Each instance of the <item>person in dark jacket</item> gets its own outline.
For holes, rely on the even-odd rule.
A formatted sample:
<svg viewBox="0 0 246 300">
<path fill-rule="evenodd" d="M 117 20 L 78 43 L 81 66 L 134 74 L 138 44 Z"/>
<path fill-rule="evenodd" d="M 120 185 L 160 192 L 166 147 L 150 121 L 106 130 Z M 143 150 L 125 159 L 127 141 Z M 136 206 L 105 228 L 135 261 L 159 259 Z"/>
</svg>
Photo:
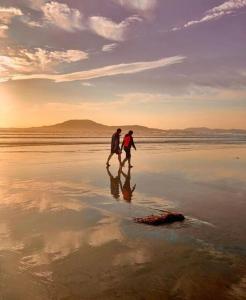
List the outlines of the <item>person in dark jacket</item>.
<svg viewBox="0 0 246 300">
<path fill-rule="evenodd" d="M 121 166 L 121 158 L 120 141 L 120 136 L 121 130 L 119 127 L 116 132 L 112 135 L 111 142 L 111 152 L 108 158 L 106 163 L 107 167 L 110 166 L 109 162 L 113 155 L 116 154 L 118 155 L 118 159 Z"/>
<path fill-rule="evenodd" d="M 126 156 L 122 163 L 122 167 L 124 167 L 126 161 L 128 161 L 129 168 L 130 168 L 134 167 L 131 165 L 131 147 L 133 147 L 136 151 L 136 145 L 135 147 L 134 141 L 132 135 L 133 135 L 133 131 L 131 129 L 125 136 L 122 143 L 121 148 L 121 150 L 124 149 Z"/>
<path fill-rule="evenodd" d="M 122 185 L 121 182 L 121 166 L 118 170 L 118 172 L 116 176 L 114 176 L 110 171 L 108 166 L 107 168 L 107 172 L 110 179 L 110 187 L 111 195 L 117 200 L 119 200 L 120 196 L 120 189 Z"/>
</svg>

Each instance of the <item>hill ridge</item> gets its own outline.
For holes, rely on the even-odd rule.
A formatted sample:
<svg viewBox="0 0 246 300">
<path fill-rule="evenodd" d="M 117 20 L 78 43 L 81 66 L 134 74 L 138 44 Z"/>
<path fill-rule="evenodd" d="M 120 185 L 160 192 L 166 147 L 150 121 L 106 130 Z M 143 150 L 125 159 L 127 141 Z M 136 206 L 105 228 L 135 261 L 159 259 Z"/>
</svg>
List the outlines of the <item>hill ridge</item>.
<svg viewBox="0 0 246 300">
<path fill-rule="evenodd" d="M 1 131 L 14 131 L 18 132 L 22 131 L 29 132 L 60 133 L 64 132 L 69 133 L 78 133 L 82 135 L 89 136 L 87 135 L 96 136 L 107 135 L 112 134 L 113 131 L 118 128 L 122 128 L 123 132 L 130 130 L 130 129 L 134 131 L 135 135 L 184 135 L 196 135 L 237 134 L 246 134 L 246 130 L 242 129 L 215 129 L 204 127 L 193 127 L 182 129 L 167 129 L 151 128 L 146 126 L 140 125 L 119 125 L 115 126 L 102 124 L 89 119 L 71 119 L 56 124 L 40 126 L 24 128 L 0 128 Z"/>
</svg>

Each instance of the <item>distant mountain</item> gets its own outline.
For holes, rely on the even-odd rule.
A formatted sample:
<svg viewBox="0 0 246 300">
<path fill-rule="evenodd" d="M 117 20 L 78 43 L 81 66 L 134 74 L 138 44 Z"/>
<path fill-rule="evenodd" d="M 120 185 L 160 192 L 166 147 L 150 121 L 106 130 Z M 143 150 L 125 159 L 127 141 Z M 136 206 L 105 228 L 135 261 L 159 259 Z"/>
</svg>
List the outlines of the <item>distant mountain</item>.
<svg viewBox="0 0 246 300">
<path fill-rule="evenodd" d="M 108 136 L 112 134 L 118 127 L 122 128 L 123 133 L 133 129 L 135 136 L 206 136 L 210 136 L 234 134 L 246 134 L 246 130 L 240 129 L 212 129 L 203 127 L 199 128 L 175 129 L 165 130 L 153 128 L 137 125 L 127 125 L 111 126 L 105 125 L 95 122 L 91 120 L 69 120 L 64 122 L 52 125 L 46 126 L 26 128 L 6 128 L 0 129 L 3 132 L 9 131 L 13 132 L 40 133 L 55 133 L 78 134 L 82 136 Z"/>
<path fill-rule="evenodd" d="M 160 134 L 164 131 L 160 129 L 154 129 L 142 126 L 136 125 L 118 126 L 111 126 L 105 125 L 95 122 L 91 120 L 69 120 L 62 123 L 54 124 L 56 125 L 47 126 L 32 128 L 32 130 L 37 130 L 53 132 L 71 132 L 83 134 L 87 136 L 88 135 L 98 136 L 105 135 L 109 135 L 119 127 L 121 127 L 123 132 L 129 131 L 130 129 L 134 131 L 136 135 L 147 134 Z"/>
<path fill-rule="evenodd" d="M 91 120 L 69 120 L 64 122 L 52 125 L 46 126 L 26 128 L 10 128 L 0 129 L 1 131 L 24 132 L 29 133 L 33 132 L 38 133 L 59 133 L 74 134 L 78 134 L 82 136 L 108 136 L 112 134 L 118 127 L 122 128 L 123 133 L 133 129 L 135 135 L 162 135 L 165 131 L 160 129 L 156 129 L 150 128 L 144 126 L 136 125 L 112 126 L 105 125 L 95 122 Z"/>
<path fill-rule="evenodd" d="M 103 130 L 107 128 L 108 126 L 89 120 L 69 120 L 67 121 L 53 125 L 33 128 L 34 129 L 50 130 L 51 129 L 58 130 L 62 130 L 62 131 L 66 130 L 70 131 L 91 130 Z"/>
</svg>

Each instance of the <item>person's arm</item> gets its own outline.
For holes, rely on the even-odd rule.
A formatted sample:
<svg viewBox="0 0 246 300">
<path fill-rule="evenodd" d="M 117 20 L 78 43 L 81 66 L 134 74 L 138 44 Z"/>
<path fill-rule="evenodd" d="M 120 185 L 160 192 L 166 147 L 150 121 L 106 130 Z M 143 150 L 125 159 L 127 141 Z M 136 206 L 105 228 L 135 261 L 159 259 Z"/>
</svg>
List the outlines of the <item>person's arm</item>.
<svg viewBox="0 0 246 300">
<path fill-rule="evenodd" d="M 133 138 L 132 139 L 132 145 L 135 150 L 136 150 L 136 148 Z"/>
<path fill-rule="evenodd" d="M 121 145 L 121 151 L 122 151 L 124 144 L 124 137 Z"/>
<path fill-rule="evenodd" d="M 136 184 L 135 184 L 131 191 L 133 193 L 136 187 Z"/>
<path fill-rule="evenodd" d="M 123 194 L 123 186 L 121 181 L 121 177 L 119 180 L 119 182 L 121 191 Z"/>
<path fill-rule="evenodd" d="M 111 149 L 114 149 L 115 140 L 115 136 L 113 133 L 111 140 Z"/>
<path fill-rule="evenodd" d="M 112 137 L 112 148 L 114 151 L 118 150 L 118 140 L 116 135 L 114 134 Z"/>
</svg>

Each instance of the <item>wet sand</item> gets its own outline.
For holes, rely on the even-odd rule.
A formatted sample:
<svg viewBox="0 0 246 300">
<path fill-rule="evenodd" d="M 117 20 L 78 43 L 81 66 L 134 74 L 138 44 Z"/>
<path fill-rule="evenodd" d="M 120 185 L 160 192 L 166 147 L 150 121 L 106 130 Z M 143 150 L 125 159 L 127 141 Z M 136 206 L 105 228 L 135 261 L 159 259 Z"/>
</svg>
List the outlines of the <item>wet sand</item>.
<svg viewBox="0 0 246 300">
<path fill-rule="evenodd" d="M 0 148 L 0 299 L 12 300 L 85 299 L 188 299 L 245 300 L 246 290 L 246 224 L 246 145 L 207 145 L 185 144 L 170 145 L 156 144 L 140 144 L 137 151 L 133 153 L 134 167 L 129 175 L 127 168 L 122 169 L 124 173 L 118 173 L 117 158 L 113 159 L 109 172 L 105 167 L 105 162 L 108 152 L 103 145 L 70 145 Z M 156 213 L 158 209 L 181 211 L 187 218 L 185 222 L 159 227 L 154 227 L 133 223 L 133 217 Z"/>
</svg>

